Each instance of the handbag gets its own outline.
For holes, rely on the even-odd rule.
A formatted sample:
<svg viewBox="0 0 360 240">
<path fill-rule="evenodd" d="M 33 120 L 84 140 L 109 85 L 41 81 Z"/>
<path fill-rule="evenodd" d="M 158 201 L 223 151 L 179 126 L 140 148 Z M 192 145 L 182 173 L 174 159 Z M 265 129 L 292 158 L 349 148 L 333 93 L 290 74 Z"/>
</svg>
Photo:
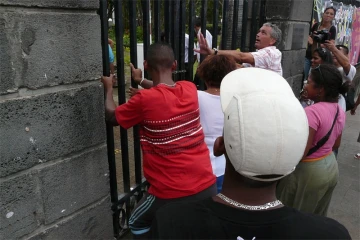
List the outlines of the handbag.
<svg viewBox="0 0 360 240">
<path fill-rule="evenodd" d="M 315 146 L 310 149 L 307 155 L 308 156 L 314 153 L 324 145 L 328 140 L 331 134 L 337 118 L 338 117 L 339 107 L 338 105 L 337 107 L 337 111 L 334 119 L 333 122 L 332 126 L 328 133 L 321 139 L 319 140 Z"/>
</svg>

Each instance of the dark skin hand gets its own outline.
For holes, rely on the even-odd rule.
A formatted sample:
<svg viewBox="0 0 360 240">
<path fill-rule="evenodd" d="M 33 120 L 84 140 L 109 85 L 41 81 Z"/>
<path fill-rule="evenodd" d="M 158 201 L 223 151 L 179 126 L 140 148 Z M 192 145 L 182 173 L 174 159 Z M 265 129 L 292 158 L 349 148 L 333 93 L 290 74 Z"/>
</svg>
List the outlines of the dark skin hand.
<svg viewBox="0 0 360 240">
<path fill-rule="evenodd" d="M 102 76 L 101 81 L 103 83 L 105 92 L 105 116 L 106 120 L 114 126 L 118 126 L 119 125 L 116 119 L 115 114 L 116 105 L 114 100 L 113 99 L 113 75 L 108 76 L 110 77 Z"/>
<path fill-rule="evenodd" d="M 103 84 L 105 92 L 105 116 L 106 120 L 114 126 L 118 126 L 119 125 L 116 119 L 115 114 L 116 104 L 113 98 L 113 87 L 114 75 L 110 74 L 109 78 L 106 76 L 102 76 L 101 81 Z M 132 72 L 132 76 L 133 80 L 137 83 L 141 83 L 140 82 L 142 78 L 142 73 L 141 69 L 135 69 L 132 63 L 130 66 Z M 146 88 L 145 86 L 149 88 L 152 86 L 152 81 L 146 80 L 144 80 L 142 85 L 146 85 L 142 87 Z M 129 92 L 130 96 L 131 97 L 136 94 L 136 92 L 140 89 L 130 88 L 128 92 Z"/>
<path fill-rule="evenodd" d="M 128 91 L 127 91 L 130 97 L 134 96 L 139 90 L 140 92 L 140 89 L 130 87 Z"/>
<path fill-rule="evenodd" d="M 142 77 L 142 71 L 141 69 L 137 69 L 132 65 L 134 64 L 130 63 L 131 73 L 132 78 L 136 84 L 140 85 L 141 82 L 141 87 L 145 88 L 143 89 L 148 89 L 152 87 L 153 86 L 153 82 L 146 79 L 143 80 Z M 130 89 L 129 91 L 131 91 Z"/>
</svg>

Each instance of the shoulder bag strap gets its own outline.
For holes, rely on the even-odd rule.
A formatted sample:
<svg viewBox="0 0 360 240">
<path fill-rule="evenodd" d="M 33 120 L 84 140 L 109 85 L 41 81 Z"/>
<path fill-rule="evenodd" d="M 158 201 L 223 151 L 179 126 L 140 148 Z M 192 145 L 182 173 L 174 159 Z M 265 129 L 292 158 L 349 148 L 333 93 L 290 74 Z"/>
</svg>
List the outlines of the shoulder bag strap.
<svg viewBox="0 0 360 240">
<path fill-rule="evenodd" d="M 308 156 L 314 153 L 324 145 L 328 140 L 331 134 L 337 118 L 338 117 L 339 107 L 338 105 L 337 107 L 337 111 L 331 128 L 327 134 L 320 140 L 317 143 L 314 147 L 310 149 L 307 155 Z"/>
</svg>

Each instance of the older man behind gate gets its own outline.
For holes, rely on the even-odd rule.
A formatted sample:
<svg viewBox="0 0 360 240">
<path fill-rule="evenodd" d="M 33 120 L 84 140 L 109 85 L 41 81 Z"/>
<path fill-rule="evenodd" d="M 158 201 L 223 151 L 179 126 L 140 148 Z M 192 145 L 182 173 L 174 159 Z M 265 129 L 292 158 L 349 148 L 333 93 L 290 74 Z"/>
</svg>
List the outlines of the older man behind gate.
<svg viewBox="0 0 360 240">
<path fill-rule="evenodd" d="M 199 35 L 199 41 L 200 49 L 194 49 L 194 51 L 205 55 L 219 54 L 226 55 L 230 55 L 234 57 L 237 62 L 242 63 L 244 67 L 254 67 L 261 68 L 273 71 L 277 73 L 282 76 L 282 69 L 281 62 L 282 54 L 276 47 L 279 43 L 281 39 L 282 33 L 280 29 L 275 25 L 271 23 L 265 23 L 260 29 L 256 37 L 255 46 L 257 50 L 256 52 L 243 52 L 235 50 L 219 50 L 215 48 L 213 50 L 208 44 L 202 34 Z"/>
</svg>

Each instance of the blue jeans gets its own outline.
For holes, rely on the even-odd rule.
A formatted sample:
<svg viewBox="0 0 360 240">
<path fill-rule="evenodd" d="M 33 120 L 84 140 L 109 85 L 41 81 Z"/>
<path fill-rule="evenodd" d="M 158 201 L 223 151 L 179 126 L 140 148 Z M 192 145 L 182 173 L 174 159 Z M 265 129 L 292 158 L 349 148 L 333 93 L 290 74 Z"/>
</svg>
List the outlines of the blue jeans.
<svg viewBox="0 0 360 240">
<path fill-rule="evenodd" d="M 304 68 L 304 80 L 307 80 L 309 73 L 311 65 L 311 59 L 309 59 L 305 57 Z"/>
<path fill-rule="evenodd" d="M 224 175 L 217 177 L 216 179 L 217 193 L 220 193 L 222 189 L 223 179 L 224 179 Z"/>
</svg>

